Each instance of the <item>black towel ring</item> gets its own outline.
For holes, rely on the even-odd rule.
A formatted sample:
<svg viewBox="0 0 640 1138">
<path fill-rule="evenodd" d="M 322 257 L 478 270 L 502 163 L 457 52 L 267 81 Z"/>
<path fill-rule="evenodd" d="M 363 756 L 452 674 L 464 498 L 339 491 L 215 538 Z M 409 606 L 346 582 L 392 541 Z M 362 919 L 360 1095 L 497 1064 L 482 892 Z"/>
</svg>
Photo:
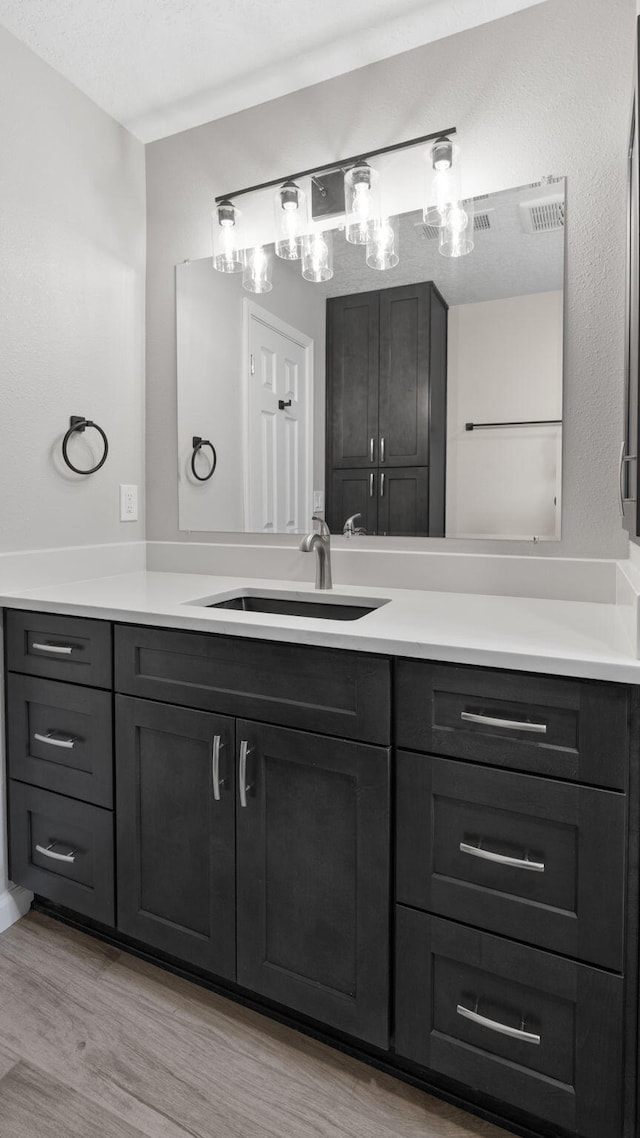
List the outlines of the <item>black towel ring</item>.
<svg viewBox="0 0 640 1138">
<path fill-rule="evenodd" d="M 191 471 L 196 480 L 203 482 L 209 481 L 215 471 L 217 464 L 217 456 L 216 449 L 210 441 L 194 435 L 192 439 Z M 206 475 L 199 475 L 196 470 L 195 463 L 197 455 L 203 447 L 207 447 L 211 448 L 212 462 L 211 468 Z"/>
<path fill-rule="evenodd" d="M 104 464 L 108 455 L 109 446 L 107 437 L 103 429 L 96 423 L 81 416 L 70 416 L 70 426 L 63 439 L 62 446 L 62 452 L 64 460 L 67 466 L 74 472 L 81 475 L 89 475 L 94 473 L 100 469 Z M 68 456 L 68 443 L 73 433 L 78 432 L 84 432 L 86 428 L 93 428 L 99 433 L 103 441 L 104 447 L 103 455 L 96 465 L 89 469 L 85 470 L 76 467 L 70 460 Z"/>
</svg>

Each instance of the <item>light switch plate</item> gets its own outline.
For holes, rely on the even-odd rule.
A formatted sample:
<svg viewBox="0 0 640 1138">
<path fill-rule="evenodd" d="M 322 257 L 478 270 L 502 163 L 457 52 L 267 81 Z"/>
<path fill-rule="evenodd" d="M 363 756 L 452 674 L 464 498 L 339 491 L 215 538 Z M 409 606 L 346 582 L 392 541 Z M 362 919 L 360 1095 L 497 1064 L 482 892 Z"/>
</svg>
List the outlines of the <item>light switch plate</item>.
<svg viewBox="0 0 640 1138">
<path fill-rule="evenodd" d="M 120 484 L 120 520 L 123 522 L 134 521 L 138 521 L 138 486 L 134 484 Z"/>
<path fill-rule="evenodd" d="M 313 495 L 313 512 L 324 512 L 325 504 L 325 492 L 322 490 L 314 490 Z"/>
</svg>

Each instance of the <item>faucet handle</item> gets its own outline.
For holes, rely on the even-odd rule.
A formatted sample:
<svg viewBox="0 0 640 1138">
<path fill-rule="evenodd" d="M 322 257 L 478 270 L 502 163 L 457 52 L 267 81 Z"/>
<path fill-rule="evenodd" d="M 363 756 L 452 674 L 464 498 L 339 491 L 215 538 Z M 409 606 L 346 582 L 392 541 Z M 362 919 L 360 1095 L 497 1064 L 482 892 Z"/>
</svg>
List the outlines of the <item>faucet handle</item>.
<svg viewBox="0 0 640 1138">
<path fill-rule="evenodd" d="M 320 536 L 324 538 L 328 538 L 331 536 L 329 527 L 324 519 L 320 515 L 314 514 L 312 516 L 312 522 L 318 523 Z"/>
<path fill-rule="evenodd" d="M 361 513 L 355 513 L 355 514 L 346 519 L 343 529 L 343 535 L 348 536 L 353 536 L 356 532 L 355 522 L 362 517 Z"/>
</svg>

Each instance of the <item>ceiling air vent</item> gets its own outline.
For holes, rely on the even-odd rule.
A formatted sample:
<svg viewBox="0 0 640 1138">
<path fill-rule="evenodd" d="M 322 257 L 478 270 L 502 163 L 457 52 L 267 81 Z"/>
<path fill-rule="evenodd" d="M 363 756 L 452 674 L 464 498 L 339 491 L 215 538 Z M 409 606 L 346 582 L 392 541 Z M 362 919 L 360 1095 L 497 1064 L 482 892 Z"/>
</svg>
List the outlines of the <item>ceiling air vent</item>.
<svg viewBox="0 0 640 1138">
<path fill-rule="evenodd" d="M 484 211 L 486 212 L 476 214 L 474 218 L 474 232 L 485 232 L 495 228 L 495 223 L 491 215 L 493 211 Z M 414 225 L 415 232 L 424 240 L 434 240 L 438 239 L 440 232 L 440 228 L 423 222 L 419 222 Z"/>
<path fill-rule="evenodd" d="M 554 231 L 564 228 L 565 218 L 565 208 L 564 195 L 558 195 L 520 203 L 519 207 L 522 225 L 524 232 L 531 234 Z"/>
</svg>

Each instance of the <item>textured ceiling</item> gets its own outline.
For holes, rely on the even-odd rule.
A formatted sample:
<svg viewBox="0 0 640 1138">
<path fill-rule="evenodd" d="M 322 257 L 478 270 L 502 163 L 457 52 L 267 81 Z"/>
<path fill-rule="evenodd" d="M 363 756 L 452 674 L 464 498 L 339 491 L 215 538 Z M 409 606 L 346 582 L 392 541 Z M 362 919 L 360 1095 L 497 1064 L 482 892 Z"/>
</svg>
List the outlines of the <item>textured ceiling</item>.
<svg viewBox="0 0 640 1138">
<path fill-rule="evenodd" d="M 0 0 L 0 23 L 144 142 L 163 137 L 260 103 L 420 45 L 543 2 L 539 0 L 349 0 L 296 0 L 199 0 Z"/>
</svg>

